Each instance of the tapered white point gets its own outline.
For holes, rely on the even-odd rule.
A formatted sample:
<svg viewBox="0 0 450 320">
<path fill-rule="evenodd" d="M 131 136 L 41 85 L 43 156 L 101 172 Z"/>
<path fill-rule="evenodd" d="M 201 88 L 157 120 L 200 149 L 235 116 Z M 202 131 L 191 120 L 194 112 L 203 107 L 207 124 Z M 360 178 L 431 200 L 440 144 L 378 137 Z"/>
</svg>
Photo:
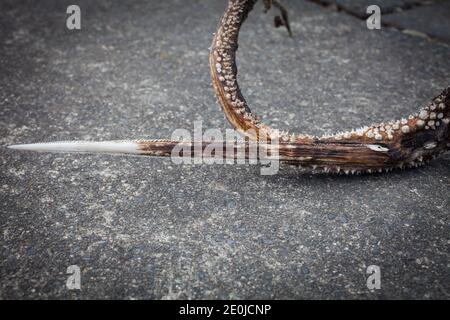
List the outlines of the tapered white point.
<svg viewBox="0 0 450 320">
<path fill-rule="evenodd" d="M 111 141 L 97 142 L 75 141 L 69 142 L 58 142 L 46 143 L 24 144 L 7 146 L 7 148 L 11 149 L 44 152 L 79 152 L 102 153 L 111 153 L 134 154 L 139 154 L 139 146 L 137 142 L 129 141 Z"/>
</svg>

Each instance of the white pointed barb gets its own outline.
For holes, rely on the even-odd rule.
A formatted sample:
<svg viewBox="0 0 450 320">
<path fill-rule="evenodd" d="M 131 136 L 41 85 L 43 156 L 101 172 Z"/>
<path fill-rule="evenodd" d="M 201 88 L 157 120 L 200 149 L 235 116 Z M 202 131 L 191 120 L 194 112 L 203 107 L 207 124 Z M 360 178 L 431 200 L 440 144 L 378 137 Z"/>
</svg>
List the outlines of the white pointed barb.
<svg viewBox="0 0 450 320">
<path fill-rule="evenodd" d="M 100 153 L 109 153 L 132 154 L 139 154 L 139 145 L 137 142 L 129 141 L 107 141 L 99 142 L 77 141 L 70 141 L 66 142 L 56 142 L 44 143 L 24 144 L 7 146 L 11 149 L 44 152 L 77 152 Z"/>
</svg>

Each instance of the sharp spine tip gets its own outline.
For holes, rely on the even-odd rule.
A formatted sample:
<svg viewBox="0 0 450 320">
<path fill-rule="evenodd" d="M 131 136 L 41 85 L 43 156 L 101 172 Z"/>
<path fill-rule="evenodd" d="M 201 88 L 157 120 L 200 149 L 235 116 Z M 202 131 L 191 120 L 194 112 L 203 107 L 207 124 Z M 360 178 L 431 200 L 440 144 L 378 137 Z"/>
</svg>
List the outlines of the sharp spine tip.
<svg viewBox="0 0 450 320">
<path fill-rule="evenodd" d="M 105 141 L 101 142 L 75 141 L 66 141 L 62 142 L 57 142 L 41 143 L 27 144 L 11 145 L 6 147 L 10 149 L 44 152 L 74 152 L 109 153 L 139 154 L 138 143 L 133 141 Z"/>
</svg>

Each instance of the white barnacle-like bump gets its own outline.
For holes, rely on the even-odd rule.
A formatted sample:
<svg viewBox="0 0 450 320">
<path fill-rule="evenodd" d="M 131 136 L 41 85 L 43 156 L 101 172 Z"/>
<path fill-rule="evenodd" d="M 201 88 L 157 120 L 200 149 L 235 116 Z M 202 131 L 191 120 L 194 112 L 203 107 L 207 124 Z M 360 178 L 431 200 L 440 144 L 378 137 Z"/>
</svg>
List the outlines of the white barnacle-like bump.
<svg viewBox="0 0 450 320">
<path fill-rule="evenodd" d="M 430 115 L 430 119 L 436 119 L 436 115 L 437 116 L 435 112 L 431 112 Z"/>
<path fill-rule="evenodd" d="M 431 150 L 429 149 L 433 149 L 437 147 L 437 142 L 435 141 L 428 141 L 430 142 L 426 142 L 424 145 L 424 149 Z"/>
<path fill-rule="evenodd" d="M 382 140 L 383 137 L 381 137 L 383 136 L 379 134 L 375 134 L 375 139 L 378 140 Z"/>
<path fill-rule="evenodd" d="M 442 114 L 444 113 L 439 113 L 437 116 L 438 119 L 442 119 L 444 115 Z"/>
<path fill-rule="evenodd" d="M 439 105 L 439 109 L 443 110 L 444 108 L 445 110 L 445 104 L 444 103 L 440 103 Z"/>
<path fill-rule="evenodd" d="M 401 131 L 404 133 L 409 133 L 410 129 L 409 126 L 405 125 L 406 126 L 402 126 Z"/>
<path fill-rule="evenodd" d="M 368 131 L 366 134 L 367 137 L 369 138 L 373 138 L 374 136 L 373 132 L 372 131 Z"/>
<path fill-rule="evenodd" d="M 428 125 L 431 127 L 435 125 L 435 121 L 434 120 L 430 120 L 429 122 L 428 120 Z"/>
<path fill-rule="evenodd" d="M 380 152 L 385 152 L 389 151 L 389 149 L 381 146 L 382 145 L 370 144 L 366 146 L 368 147 L 368 148 L 373 151 Z"/>
<path fill-rule="evenodd" d="M 421 110 L 419 114 L 419 118 L 425 120 L 428 118 L 428 112 L 425 110 Z"/>
<path fill-rule="evenodd" d="M 425 123 L 423 120 L 419 119 L 416 123 L 418 127 L 422 127 L 426 124 Z"/>
</svg>

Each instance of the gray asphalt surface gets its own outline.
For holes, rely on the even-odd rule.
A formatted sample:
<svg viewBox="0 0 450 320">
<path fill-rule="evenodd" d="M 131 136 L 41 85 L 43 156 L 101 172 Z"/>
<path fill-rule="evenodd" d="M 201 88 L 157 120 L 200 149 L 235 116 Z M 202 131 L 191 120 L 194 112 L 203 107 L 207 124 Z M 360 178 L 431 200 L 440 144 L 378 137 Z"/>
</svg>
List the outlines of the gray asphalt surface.
<svg viewBox="0 0 450 320">
<path fill-rule="evenodd" d="M 42 154 L 9 150 L 4 145 L 59 140 L 102 140 L 134 138 L 169 138 L 175 128 L 193 129 L 193 121 L 202 120 L 204 128 L 230 128 L 214 99 L 207 62 L 209 44 L 227 1 L 221 0 L 121 1 L 77 1 L 82 11 L 82 31 L 70 31 L 65 28 L 66 7 L 74 1 L 1 1 L 0 5 L 0 298 L 119 299 L 231 298 L 320 299 L 446 299 L 450 298 L 449 226 L 450 154 L 420 169 L 354 177 L 301 174 L 296 168 L 283 168 L 276 176 L 261 176 L 259 166 L 175 165 L 168 159 L 70 154 Z M 294 38 L 288 38 L 285 30 L 272 28 L 273 11 L 264 16 L 260 2 L 243 28 L 238 61 L 242 90 L 250 105 L 267 123 L 281 129 L 321 134 L 398 118 L 414 112 L 450 84 L 450 48 L 445 39 L 432 41 L 390 28 L 368 31 L 363 20 L 308 1 L 283 1 L 291 13 Z M 66 268 L 72 264 L 81 267 L 81 290 L 66 289 Z M 377 264 L 381 270 L 381 289 L 372 291 L 366 287 L 366 267 Z"/>
</svg>

